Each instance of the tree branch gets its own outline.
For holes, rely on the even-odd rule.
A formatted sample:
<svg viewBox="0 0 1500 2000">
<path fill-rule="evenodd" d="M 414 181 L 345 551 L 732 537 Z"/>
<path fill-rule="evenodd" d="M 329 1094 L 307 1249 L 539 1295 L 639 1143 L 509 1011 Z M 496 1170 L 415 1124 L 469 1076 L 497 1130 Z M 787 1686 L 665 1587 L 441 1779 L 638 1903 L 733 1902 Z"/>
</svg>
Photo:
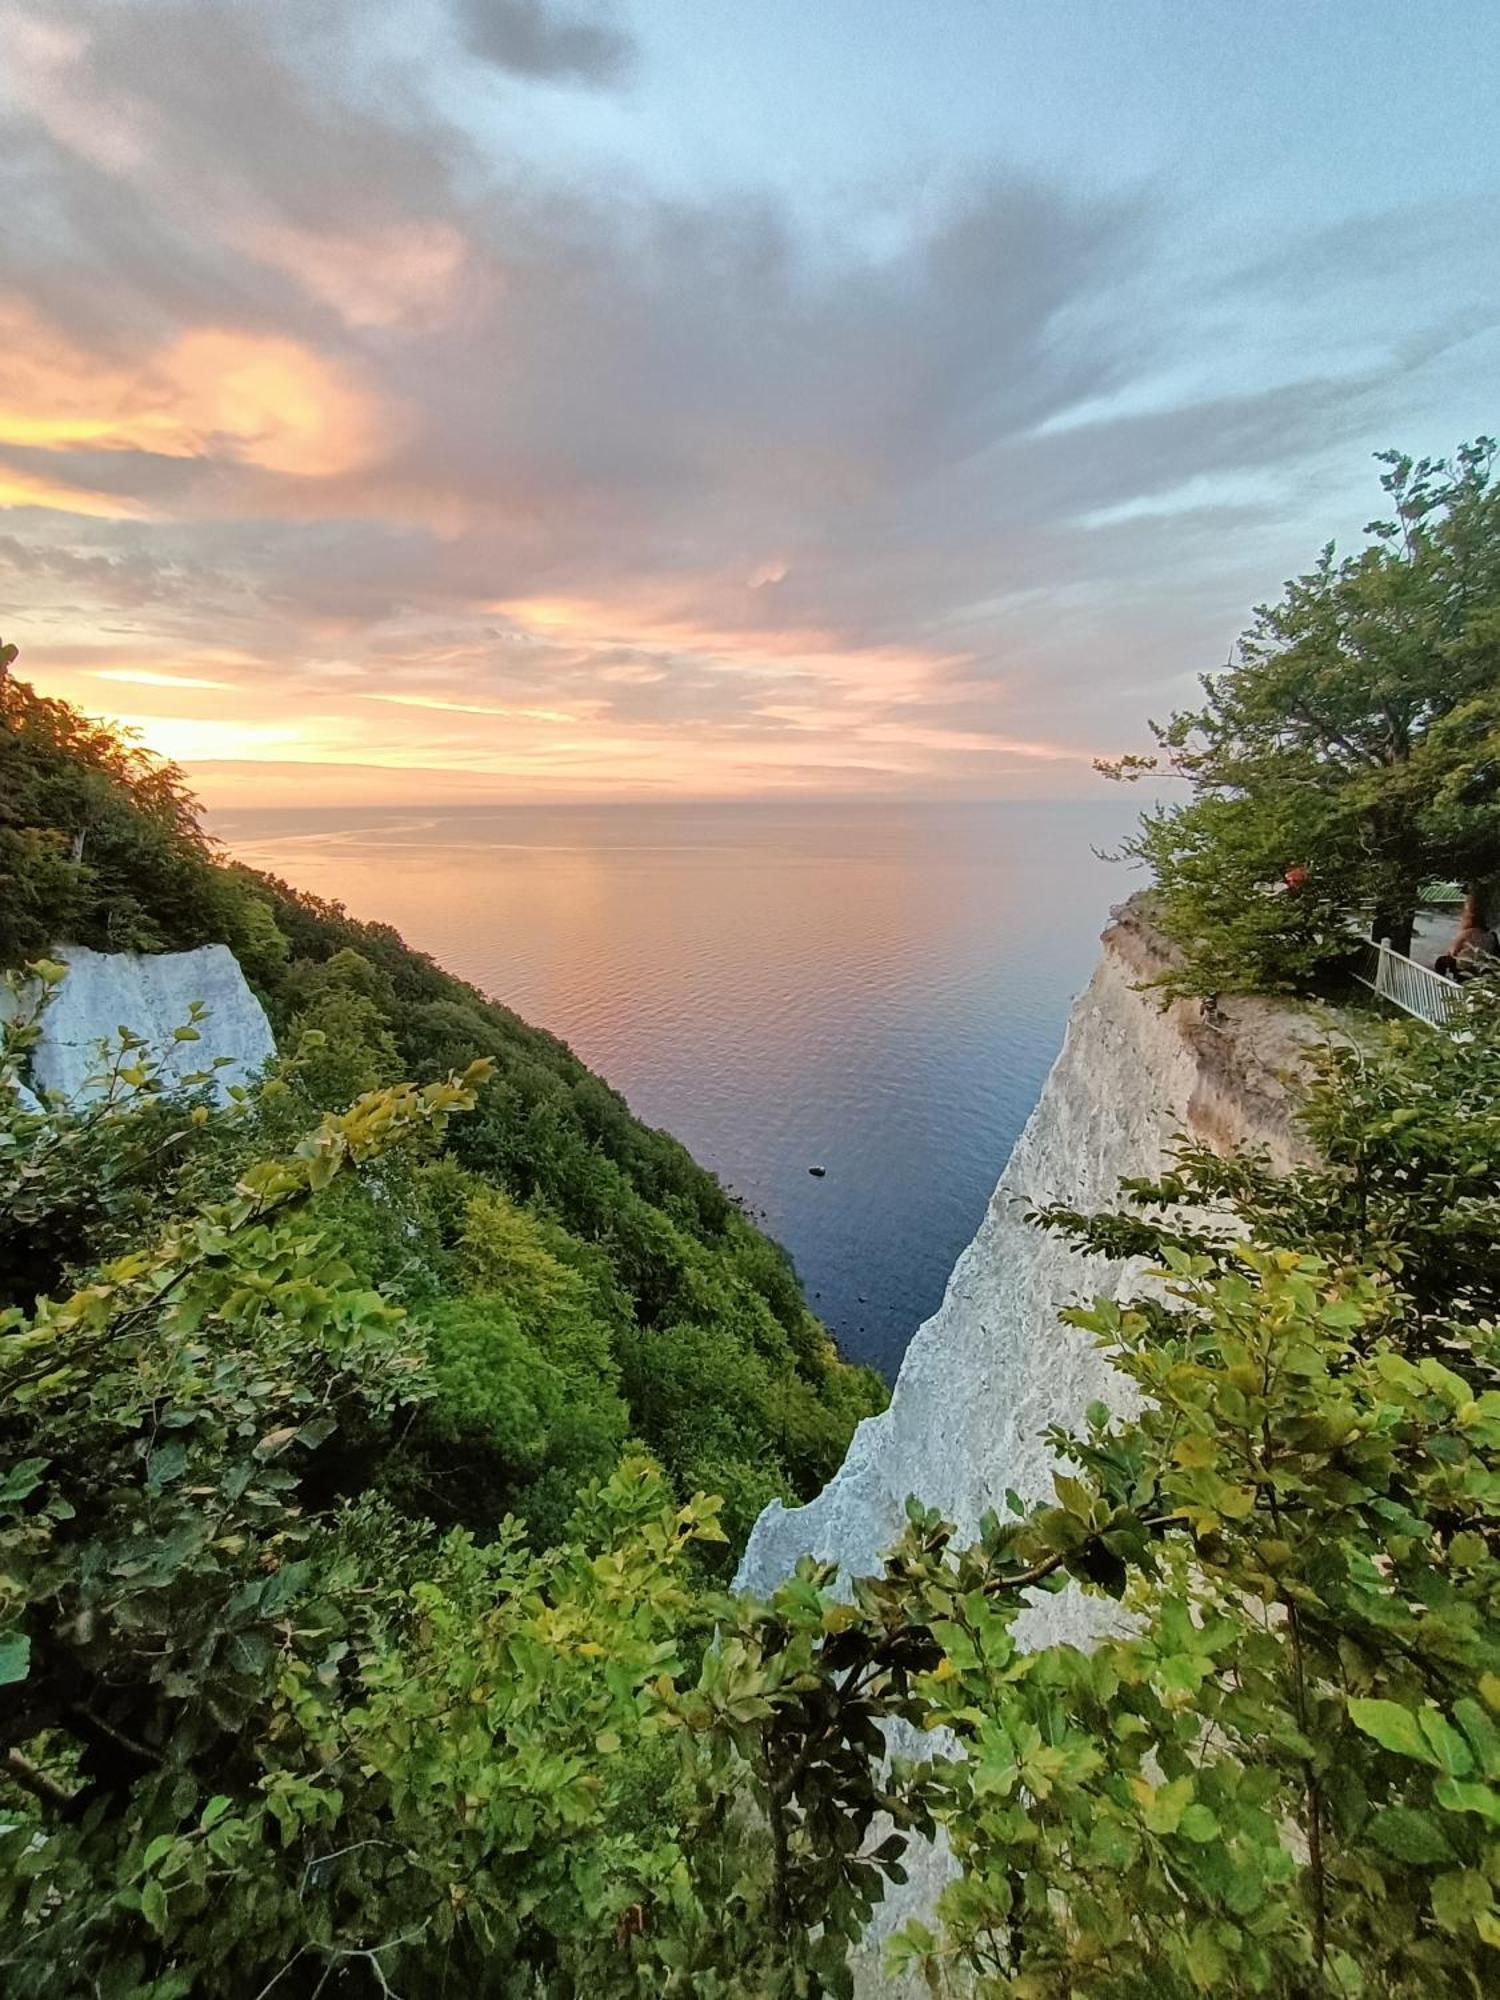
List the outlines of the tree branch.
<svg viewBox="0 0 1500 2000">
<path fill-rule="evenodd" d="M 87 1786 L 78 1792 L 71 1792 L 48 1775 L 15 1747 L 6 1752 L 5 1769 L 14 1780 L 38 1799 L 66 1816 L 73 1817 L 88 1790 Z"/>
</svg>

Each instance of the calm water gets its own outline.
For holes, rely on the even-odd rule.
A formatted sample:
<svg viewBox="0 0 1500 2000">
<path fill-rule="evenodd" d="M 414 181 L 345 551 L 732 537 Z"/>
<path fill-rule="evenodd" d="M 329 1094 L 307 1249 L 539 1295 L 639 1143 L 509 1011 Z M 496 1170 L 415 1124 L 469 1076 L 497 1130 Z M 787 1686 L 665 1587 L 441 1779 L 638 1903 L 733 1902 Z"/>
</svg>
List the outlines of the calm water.
<svg viewBox="0 0 1500 2000">
<path fill-rule="evenodd" d="M 1071 998 L 1090 975 L 1098 929 L 1138 878 L 1095 857 L 1132 822 L 1131 799 L 992 806 L 782 805 L 221 813 L 214 829 L 242 859 L 398 928 L 410 942 L 568 1043 L 625 1094 L 638 1115 L 677 1134 L 791 1250 L 809 1293 L 847 1351 L 893 1375 L 912 1331 L 937 1305 L 954 1258 L 969 1238 L 1057 1049 Z"/>
</svg>

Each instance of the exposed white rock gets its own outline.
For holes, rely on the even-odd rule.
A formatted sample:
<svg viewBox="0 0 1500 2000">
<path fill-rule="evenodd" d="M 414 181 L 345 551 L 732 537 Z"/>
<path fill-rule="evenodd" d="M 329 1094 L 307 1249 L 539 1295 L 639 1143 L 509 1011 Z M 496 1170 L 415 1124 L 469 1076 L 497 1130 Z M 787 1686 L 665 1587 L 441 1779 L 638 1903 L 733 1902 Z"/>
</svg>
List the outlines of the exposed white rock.
<svg viewBox="0 0 1500 2000">
<path fill-rule="evenodd" d="M 31 1080 L 36 1091 L 72 1102 L 86 1100 L 99 1067 L 98 1043 L 116 1037 L 123 1026 L 143 1038 L 166 1072 L 177 1079 L 211 1067 L 216 1058 L 228 1058 L 215 1073 L 214 1092 L 223 1102 L 231 1085 L 248 1083 L 276 1053 L 269 1019 L 227 945 L 215 944 L 184 952 L 156 954 L 108 954 L 77 946 L 59 946 L 51 955 L 69 968 L 41 1017 L 41 1036 L 30 1057 Z M 195 1041 L 176 1042 L 173 1031 L 186 1023 L 194 1001 L 208 1008 Z"/>
<path fill-rule="evenodd" d="M 9 1087 L 21 1110 L 29 1115 L 45 1115 L 45 1107 L 27 1085 L 12 1077 Z"/>
<path fill-rule="evenodd" d="M 908 1495 L 938 1508 L 971 1540 L 986 1510 L 1002 1511 L 1008 1487 L 1031 1502 L 1050 1496 L 1052 1461 L 1043 1440 L 1049 1426 L 1078 1427 L 1091 1400 L 1128 1410 L 1132 1388 L 1083 1333 L 1058 1325 L 1059 1309 L 1078 1298 L 1116 1292 L 1129 1267 L 1082 1256 L 1026 1220 L 1028 1211 L 1054 1200 L 1084 1212 L 1112 1204 L 1121 1178 L 1155 1174 L 1184 1130 L 1219 1146 L 1261 1145 L 1282 1165 L 1295 1155 L 1291 1078 L 1317 1025 L 1306 1011 L 1258 999 L 1162 1004 L 1140 986 L 1165 964 L 1160 943 L 1133 905 L 1125 905 L 1106 932 L 1095 976 L 1072 1010 L 1062 1051 L 998 1184 L 978 1233 L 956 1264 L 939 1311 L 918 1330 L 908 1349 L 887 1411 L 859 1425 L 840 1471 L 812 1502 L 793 1510 L 774 1502 L 755 1523 L 736 1580 L 750 1591 L 769 1592 L 807 1552 L 854 1575 L 871 1573 L 901 1532 Z M 1019 1629 L 1031 1643 L 1088 1642 L 1111 1611 L 1106 1602 L 1073 1592 L 1041 1598 Z M 871 1942 L 931 1905 L 950 1865 L 938 1850 L 910 1855 L 911 1883 L 887 1900 Z M 861 1967 L 861 1990 L 884 1991 L 871 1960 Z"/>
</svg>

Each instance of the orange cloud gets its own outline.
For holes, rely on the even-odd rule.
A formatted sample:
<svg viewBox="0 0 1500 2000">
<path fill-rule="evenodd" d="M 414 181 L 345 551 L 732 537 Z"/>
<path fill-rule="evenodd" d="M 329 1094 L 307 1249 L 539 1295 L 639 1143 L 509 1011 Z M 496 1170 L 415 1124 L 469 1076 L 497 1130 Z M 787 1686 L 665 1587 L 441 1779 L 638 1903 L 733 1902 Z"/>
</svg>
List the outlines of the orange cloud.
<svg viewBox="0 0 1500 2000">
<path fill-rule="evenodd" d="M 335 477 L 368 462 L 379 450 L 390 419 L 374 397 L 326 358 L 292 339 L 217 328 L 191 329 L 133 366 L 104 360 L 67 340 L 22 307 L 0 311 L 0 445 L 48 450 L 79 449 L 146 452 L 177 458 L 222 458 L 297 477 Z M 73 503 L 68 512 L 105 512 Z M 109 512 L 130 513 L 128 503 L 116 503 Z M 50 504 L 33 500 L 9 504 Z"/>
<path fill-rule="evenodd" d="M 210 455 L 226 447 L 230 455 L 272 471 L 306 477 L 333 476 L 353 470 L 374 456 L 380 440 L 381 414 L 374 399 L 345 379 L 326 359 L 288 339 L 202 329 L 183 336 L 164 358 L 164 372 L 180 397 L 179 423 L 198 454 L 206 445 Z"/>
<path fill-rule="evenodd" d="M 107 519 L 140 519 L 149 517 L 149 510 L 137 502 L 42 476 L 0 462 L 0 510 L 15 508 L 41 508 L 88 517 Z"/>
<path fill-rule="evenodd" d="M 225 681 L 144 669 L 117 668 L 90 669 L 92 678 L 109 682 L 157 688 L 186 688 L 198 690 L 235 691 L 235 684 Z"/>
<path fill-rule="evenodd" d="M 291 723 L 260 723 L 242 719 L 222 720 L 212 718 L 116 713 L 111 720 L 134 734 L 154 752 L 178 764 L 212 760 L 272 757 L 285 761 L 319 761 L 340 747 L 326 739 L 320 744 L 310 740 L 306 729 Z"/>
<path fill-rule="evenodd" d="M 367 693 L 363 699 L 395 705 L 445 713 L 484 716 L 507 720 L 524 719 L 573 725 L 586 718 L 577 711 L 569 712 L 543 708 L 483 705 L 419 695 L 396 693 Z"/>
</svg>

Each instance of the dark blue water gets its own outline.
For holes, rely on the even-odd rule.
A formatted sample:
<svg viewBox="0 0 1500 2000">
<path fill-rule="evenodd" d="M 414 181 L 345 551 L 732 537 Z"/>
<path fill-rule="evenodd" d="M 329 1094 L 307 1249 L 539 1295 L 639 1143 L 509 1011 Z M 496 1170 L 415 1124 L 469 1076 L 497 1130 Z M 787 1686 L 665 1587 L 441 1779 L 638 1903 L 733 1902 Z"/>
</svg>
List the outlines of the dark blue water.
<svg viewBox="0 0 1500 2000">
<path fill-rule="evenodd" d="M 718 805 L 223 813 L 214 828 L 243 859 L 397 927 L 412 943 L 567 1042 L 626 1095 L 638 1115 L 677 1134 L 791 1251 L 812 1299 L 847 1351 L 893 1375 L 912 1331 L 937 1305 L 954 1258 L 969 1239 L 1060 1042 L 1070 999 L 1087 980 L 1108 906 L 1137 886 L 1137 877 L 1096 857 L 1132 823 L 1134 801 L 1113 793 L 1088 804 L 920 805 Z"/>
</svg>

